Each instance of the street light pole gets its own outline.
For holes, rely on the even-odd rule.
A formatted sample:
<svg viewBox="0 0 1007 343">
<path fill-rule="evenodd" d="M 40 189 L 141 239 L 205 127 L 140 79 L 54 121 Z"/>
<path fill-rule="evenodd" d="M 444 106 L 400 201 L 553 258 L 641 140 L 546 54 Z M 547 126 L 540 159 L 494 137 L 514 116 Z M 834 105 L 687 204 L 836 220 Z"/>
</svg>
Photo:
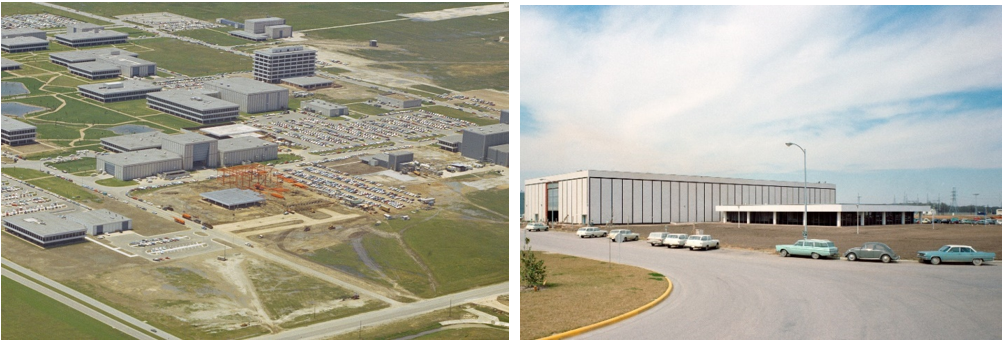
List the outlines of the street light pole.
<svg viewBox="0 0 1007 343">
<path fill-rule="evenodd" d="M 785 146 L 796 146 L 801 149 L 804 156 L 804 189 L 805 193 L 804 200 L 804 227 L 803 236 L 806 240 L 808 235 L 807 222 L 808 222 L 807 215 L 808 211 L 807 210 L 809 200 L 808 195 L 809 197 L 807 186 L 807 172 L 806 153 L 806 149 L 795 143 L 789 142 Z"/>
</svg>

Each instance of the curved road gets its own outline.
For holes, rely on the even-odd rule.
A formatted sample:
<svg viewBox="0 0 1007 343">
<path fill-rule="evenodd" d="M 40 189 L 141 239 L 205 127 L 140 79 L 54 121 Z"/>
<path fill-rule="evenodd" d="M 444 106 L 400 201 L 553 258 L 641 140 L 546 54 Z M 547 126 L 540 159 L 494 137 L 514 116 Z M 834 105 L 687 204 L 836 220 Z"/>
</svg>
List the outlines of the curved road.
<svg viewBox="0 0 1007 343">
<path fill-rule="evenodd" d="M 577 336 L 575 339 L 970 339 L 1002 339 L 1002 267 L 1000 261 L 981 266 L 944 264 L 936 266 L 919 263 L 911 256 L 903 256 L 903 261 L 887 264 L 876 262 L 849 262 L 845 260 L 816 260 L 798 257 L 785 258 L 762 252 L 728 249 L 701 251 L 652 247 L 643 241 L 611 245 L 612 261 L 647 268 L 668 276 L 675 285 L 673 293 L 664 302 L 633 318 Z M 530 237 L 532 249 L 604 260 L 608 260 L 609 244 L 607 239 L 579 239 L 569 232 L 523 232 L 522 236 Z"/>
</svg>

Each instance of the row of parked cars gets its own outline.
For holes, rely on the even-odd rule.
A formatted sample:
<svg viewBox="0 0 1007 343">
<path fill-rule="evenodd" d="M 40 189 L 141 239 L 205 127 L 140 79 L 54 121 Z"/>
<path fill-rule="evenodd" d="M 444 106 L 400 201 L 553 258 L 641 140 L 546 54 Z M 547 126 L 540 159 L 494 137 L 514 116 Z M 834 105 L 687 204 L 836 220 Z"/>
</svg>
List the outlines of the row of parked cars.
<svg viewBox="0 0 1007 343">
<path fill-rule="evenodd" d="M 839 255 L 839 250 L 832 241 L 823 239 L 800 239 L 793 244 L 777 245 L 775 249 L 782 257 L 797 256 L 805 256 L 813 259 L 845 257 L 848 261 L 867 260 L 876 260 L 887 263 L 901 259 L 888 244 L 877 242 L 867 242 L 861 246 L 848 249 L 843 255 Z M 928 262 L 935 265 L 945 262 L 970 262 L 977 266 L 995 260 L 995 253 L 979 251 L 967 245 L 946 245 L 937 250 L 931 251 L 919 251 L 916 258 L 921 262 Z M 669 248 L 684 247 L 694 250 L 719 249 L 719 240 L 713 238 L 709 235 L 689 235 L 681 233 L 653 232 L 648 235 L 647 242 L 654 246 L 665 246 Z M 616 229 L 611 232 L 595 227 L 583 227 L 577 230 L 576 235 L 581 238 L 589 238 L 606 237 L 614 241 L 640 241 L 640 235 L 627 229 Z M 531 231 L 548 231 L 548 227 L 541 223 L 531 223 L 525 228 Z"/>
<path fill-rule="evenodd" d="M 986 218 L 981 218 L 977 217 L 972 219 L 966 218 L 961 219 L 957 218 L 953 218 L 933 219 L 932 222 L 936 224 L 961 224 L 984 225 L 1002 225 L 1002 219 Z M 929 218 L 915 219 L 914 222 L 925 224 L 931 224 L 931 219 Z"/>
</svg>

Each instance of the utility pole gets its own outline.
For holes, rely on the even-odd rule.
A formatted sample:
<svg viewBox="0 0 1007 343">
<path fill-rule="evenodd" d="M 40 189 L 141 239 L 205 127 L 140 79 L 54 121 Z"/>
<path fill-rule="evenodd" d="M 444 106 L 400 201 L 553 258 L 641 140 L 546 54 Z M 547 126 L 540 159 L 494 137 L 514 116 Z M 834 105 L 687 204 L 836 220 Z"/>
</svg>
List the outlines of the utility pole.
<svg viewBox="0 0 1007 343">
<path fill-rule="evenodd" d="M 859 207 L 861 199 L 861 197 L 858 192 L 857 212 L 857 220 L 856 218 L 857 224 L 857 234 L 859 234 L 860 220 L 860 216 Z"/>
</svg>

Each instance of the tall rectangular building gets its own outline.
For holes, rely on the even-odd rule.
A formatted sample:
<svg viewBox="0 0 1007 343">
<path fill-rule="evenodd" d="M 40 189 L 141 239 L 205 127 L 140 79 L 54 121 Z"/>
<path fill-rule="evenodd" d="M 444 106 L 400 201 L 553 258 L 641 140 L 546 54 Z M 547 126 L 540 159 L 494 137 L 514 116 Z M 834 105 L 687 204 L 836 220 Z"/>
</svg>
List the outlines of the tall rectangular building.
<svg viewBox="0 0 1007 343">
<path fill-rule="evenodd" d="M 467 128 L 462 130 L 462 140 L 460 148 L 461 155 L 470 158 L 481 161 L 487 161 L 489 154 L 489 148 L 498 145 L 509 144 L 509 126 L 506 124 L 494 124 L 485 126 L 472 128 Z"/>
<path fill-rule="evenodd" d="M 219 92 L 219 98 L 239 105 L 240 111 L 247 113 L 255 113 L 284 110 L 288 109 L 289 90 L 286 88 L 245 78 L 237 77 L 232 77 L 206 82 L 203 85 L 205 89 Z"/>
<path fill-rule="evenodd" d="M 264 49 L 254 51 L 253 75 L 255 80 L 271 83 L 280 83 L 281 79 L 315 75 L 316 51 L 304 49 L 302 46 L 285 47 Z"/>
<path fill-rule="evenodd" d="M 219 166 L 219 160 L 220 154 L 218 150 L 218 141 L 210 137 L 190 132 L 180 134 L 170 135 L 163 139 L 161 150 L 182 156 L 182 169 L 189 170 L 205 168 L 215 168 Z"/>
</svg>

